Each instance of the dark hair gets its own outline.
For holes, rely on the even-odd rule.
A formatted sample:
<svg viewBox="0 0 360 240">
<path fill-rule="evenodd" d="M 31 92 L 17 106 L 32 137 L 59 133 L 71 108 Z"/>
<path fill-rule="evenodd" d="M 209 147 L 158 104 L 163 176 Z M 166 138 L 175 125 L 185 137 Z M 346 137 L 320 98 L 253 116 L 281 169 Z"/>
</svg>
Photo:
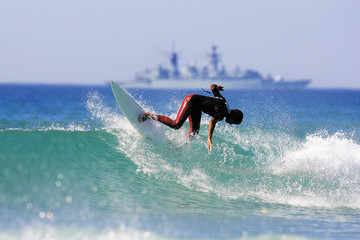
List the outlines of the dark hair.
<svg viewBox="0 0 360 240">
<path fill-rule="evenodd" d="M 240 124 L 242 122 L 243 118 L 243 114 L 241 110 L 237 109 L 232 109 L 234 110 L 231 110 L 229 114 L 232 119 L 233 119 L 235 125 L 236 124 Z"/>
</svg>

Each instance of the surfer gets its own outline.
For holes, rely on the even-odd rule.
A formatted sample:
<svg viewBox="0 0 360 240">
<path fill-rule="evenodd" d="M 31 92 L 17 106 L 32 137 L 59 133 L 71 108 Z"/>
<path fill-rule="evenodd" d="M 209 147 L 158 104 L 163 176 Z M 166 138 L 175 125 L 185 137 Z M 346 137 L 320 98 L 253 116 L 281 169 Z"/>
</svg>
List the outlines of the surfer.
<svg viewBox="0 0 360 240">
<path fill-rule="evenodd" d="M 190 130 L 188 134 L 189 138 L 193 139 L 199 132 L 202 112 L 212 117 L 209 123 L 209 129 L 207 142 L 209 151 L 212 151 L 212 136 L 217 122 L 226 118 L 225 122 L 232 124 L 241 124 L 243 117 L 243 112 L 237 109 L 230 109 L 229 105 L 224 97 L 220 93 L 220 91 L 224 91 L 224 87 L 213 84 L 210 87 L 214 96 L 212 97 L 194 94 L 185 97 L 175 120 L 173 120 L 166 116 L 152 114 L 148 112 L 140 117 L 139 121 L 145 121 L 148 119 L 152 119 L 160 122 L 174 129 L 180 129 L 188 117 L 190 126 Z"/>
</svg>

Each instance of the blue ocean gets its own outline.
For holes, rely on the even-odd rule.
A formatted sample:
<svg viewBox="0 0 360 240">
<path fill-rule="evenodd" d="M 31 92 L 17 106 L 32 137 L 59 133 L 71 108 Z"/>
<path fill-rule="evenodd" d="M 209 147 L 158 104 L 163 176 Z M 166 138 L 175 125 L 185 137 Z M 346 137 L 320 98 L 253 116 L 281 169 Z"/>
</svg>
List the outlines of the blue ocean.
<svg viewBox="0 0 360 240">
<path fill-rule="evenodd" d="M 242 125 L 228 125 L 224 121 L 217 124 L 213 138 L 213 152 L 209 152 L 206 145 L 209 117 L 203 114 L 201 129 L 195 140 L 188 142 L 185 136 L 189 128 L 188 121 L 178 130 L 162 127 L 170 141 L 158 141 L 144 138 L 134 129 L 121 112 L 112 93 L 110 84 L 95 86 L 57 85 L 27 85 L 1 84 L 0 89 L 0 239 L 227 239 L 360 239 L 360 90 L 330 90 L 254 91 L 226 90 L 222 93 L 232 108 L 239 108 L 245 113 Z M 170 90 L 126 89 L 147 111 L 175 118 L 184 96 L 194 93 L 208 95 L 201 90 Z"/>
</svg>

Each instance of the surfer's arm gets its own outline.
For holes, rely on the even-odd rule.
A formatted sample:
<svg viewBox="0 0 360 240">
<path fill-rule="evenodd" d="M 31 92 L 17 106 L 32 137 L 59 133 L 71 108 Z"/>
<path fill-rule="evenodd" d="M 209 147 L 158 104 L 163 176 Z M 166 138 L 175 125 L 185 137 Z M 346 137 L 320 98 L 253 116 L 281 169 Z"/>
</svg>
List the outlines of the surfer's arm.
<svg viewBox="0 0 360 240">
<path fill-rule="evenodd" d="M 214 96 L 217 97 L 224 99 L 226 101 L 224 97 L 221 95 L 219 91 L 224 91 L 224 88 L 221 86 L 215 85 L 217 84 L 212 84 L 210 87 L 212 91 Z"/>
<path fill-rule="evenodd" d="M 213 145 L 212 144 L 212 137 L 217 121 L 215 118 L 211 118 L 209 122 L 209 130 L 207 144 L 208 144 L 208 148 L 210 151 L 211 153 Z"/>
</svg>

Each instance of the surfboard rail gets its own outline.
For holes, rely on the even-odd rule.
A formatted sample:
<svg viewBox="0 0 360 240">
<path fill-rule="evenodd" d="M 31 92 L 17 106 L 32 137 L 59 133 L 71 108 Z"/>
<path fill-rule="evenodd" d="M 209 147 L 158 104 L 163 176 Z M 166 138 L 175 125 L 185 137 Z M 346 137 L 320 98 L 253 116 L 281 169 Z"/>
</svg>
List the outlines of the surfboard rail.
<svg viewBox="0 0 360 240">
<path fill-rule="evenodd" d="M 143 107 L 126 91 L 118 85 L 113 81 L 111 81 L 111 86 L 114 96 L 119 107 L 127 119 L 139 134 L 150 139 L 161 140 L 167 139 L 165 134 L 163 128 L 160 123 L 158 123 L 152 120 L 148 120 L 144 122 L 139 122 L 139 117 L 146 112 Z"/>
</svg>

